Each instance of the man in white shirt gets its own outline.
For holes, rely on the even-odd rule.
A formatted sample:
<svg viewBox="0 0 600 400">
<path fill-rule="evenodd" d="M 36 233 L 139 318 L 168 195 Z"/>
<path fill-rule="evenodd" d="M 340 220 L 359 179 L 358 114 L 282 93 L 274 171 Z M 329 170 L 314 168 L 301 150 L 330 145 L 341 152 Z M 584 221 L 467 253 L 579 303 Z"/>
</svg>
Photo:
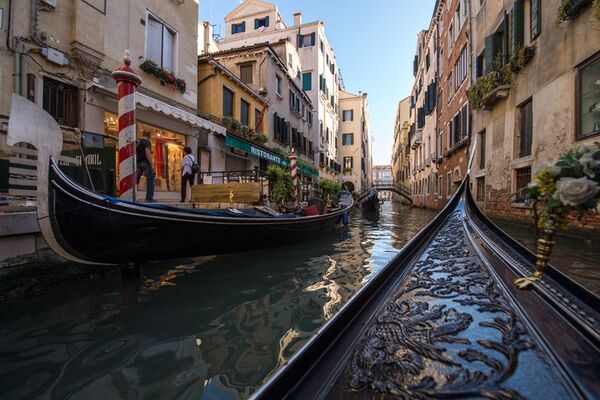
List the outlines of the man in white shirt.
<svg viewBox="0 0 600 400">
<path fill-rule="evenodd" d="M 193 168 L 196 163 L 195 157 L 191 154 L 191 147 L 185 147 L 184 152 L 185 154 L 182 160 L 181 165 L 182 172 L 181 191 L 181 202 L 186 202 L 187 187 L 189 181 L 190 188 L 194 184 L 195 178 L 195 173 L 193 172 Z"/>
</svg>

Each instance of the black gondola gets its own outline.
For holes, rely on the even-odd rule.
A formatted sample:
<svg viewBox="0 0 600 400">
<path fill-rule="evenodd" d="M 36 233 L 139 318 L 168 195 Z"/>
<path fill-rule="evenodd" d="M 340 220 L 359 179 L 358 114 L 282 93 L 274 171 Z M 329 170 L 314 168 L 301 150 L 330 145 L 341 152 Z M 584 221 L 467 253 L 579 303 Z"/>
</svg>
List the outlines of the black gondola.
<svg viewBox="0 0 600 400">
<path fill-rule="evenodd" d="M 125 201 L 93 192 L 70 180 L 51 159 L 49 171 L 48 207 L 52 238 L 47 241 L 55 241 L 60 247 L 61 253 L 71 259 L 90 263 L 111 264 L 208 255 L 255 249 L 296 242 L 314 237 L 316 233 L 333 228 L 352 207 L 351 195 L 346 196 L 347 202 L 325 214 L 313 216 L 301 216 L 291 213 L 274 216 L 259 209 L 185 209 L 159 204 L 143 204 Z"/>
<path fill-rule="evenodd" d="M 387 398 L 413 399 L 448 398 L 522 399 L 526 398 L 563 399 L 599 398 L 600 391 L 600 299 L 552 267 L 530 290 L 518 290 L 513 282 L 517 278 L 530 275 L 534 271 L 535 255 L 504 233 L 479 211 L 470 193 L 467 178 L 453 198 L 440 214 L 399 252 L 388 265 L 375 276 L 300 350 L 253 395 L 253 399 L 364 399 Z"/>
<path fill-rule="evenodd" d="M 373 212 L 374 212 L 378 211 L 380 206 L 379 199 L 376 193 L 373 195 L 369 196 L 364 199 L 362 203 L 362 207 L 364 211 Z"/>
<path fill-rule="evenodd" d="M 76 262 L 94 264 L 112 264 L 207 255 L 269 247 L 311 238 L 327 229 L 333 228 L 352 207 L 352 196 L 348 193 L 336 208 L 325 214 L 312 216 L 300 216 L 293 214 L 276 215 L 257 209 L 223 210 L 182 209 L 163 205 L 134 203 L 99 194 L 74 182 L 61 172 L 55 161 L 61 153 L 63 142 L 62 133 L 56 121 L 36 104 L 14 93 L 11 103 L 11 118 L 8 131 L 7 144 L 29 143 L 38 150 L 37 175 L 37 211 L 40 230 L 48 245 L 59 255 Z"/>
</svg>

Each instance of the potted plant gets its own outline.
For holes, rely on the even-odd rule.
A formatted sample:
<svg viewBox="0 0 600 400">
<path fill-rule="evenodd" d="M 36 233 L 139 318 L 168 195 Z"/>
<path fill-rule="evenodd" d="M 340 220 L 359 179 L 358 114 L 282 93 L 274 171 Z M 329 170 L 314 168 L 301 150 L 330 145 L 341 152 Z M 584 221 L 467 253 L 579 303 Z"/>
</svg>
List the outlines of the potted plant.
<svg viewBox="0 0 600 400">
<path fill-rule="evenodd" d="M 530 196 L 534 204 L 534 218 L 542 233 L 537 244 L 536 271 L 529 277 L 517 279 L 514 283 L 520 288 L 525 288 L 542 277 L 552 251 L 554 235 L 557 229 L 566 228 L 571 214 L 578 214 L 580 218 L 585 214 L 592 212 L 597 208 L 600 197 L 600 142 L 590 147 L 583 146 L 571 150 L 560 156 L 557 162 L 538 171 L 529 187 Z"/>
<path fill-rule="evenodd" d="M 289 170 L 275 165 L 270 165 L 267 169 L 268 178 L 271 185 L 271 197 L 274 203 L 278 205 L 279 209 L 284 208 L 284 204 L 294 200 L 294 189 L 292 183 L 291 174 Z"/>
</svg>

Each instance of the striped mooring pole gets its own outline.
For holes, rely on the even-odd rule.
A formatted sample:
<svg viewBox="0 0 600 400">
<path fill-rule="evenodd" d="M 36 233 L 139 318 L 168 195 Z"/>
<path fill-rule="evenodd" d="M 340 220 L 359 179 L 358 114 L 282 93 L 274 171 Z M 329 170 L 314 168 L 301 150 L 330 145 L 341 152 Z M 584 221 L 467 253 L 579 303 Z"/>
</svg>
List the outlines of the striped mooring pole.
<svg viewBox="0 0 600 400">
<path fill-rule="evenodd" d="M 297 204 L 298 185 L 297 168 L 297 156 L 296 156 L 294 148 L 292 148 L 290 154 L 290 169 L 291 173 L 292 183 L 294 194 L 294 203 Z"/>
<path fill-rule="evenodd" d="M 136 124 L 135 109 L 136 105 L 135 96 L 136 88 L 142 81 L 141 79 L 130 66 L 131 62 L 131 55 L 129 50 L 125 50 L 124 55 L 124 64 L 116 70 L 112 72 L 112 77 L 117 81 L 118 87 L 118 113 L 119 147 L 118 156 L 119 166 L 118 170 L 119 192 L 119 197 L 127 200 L 136 201 Z"/>
</svg>

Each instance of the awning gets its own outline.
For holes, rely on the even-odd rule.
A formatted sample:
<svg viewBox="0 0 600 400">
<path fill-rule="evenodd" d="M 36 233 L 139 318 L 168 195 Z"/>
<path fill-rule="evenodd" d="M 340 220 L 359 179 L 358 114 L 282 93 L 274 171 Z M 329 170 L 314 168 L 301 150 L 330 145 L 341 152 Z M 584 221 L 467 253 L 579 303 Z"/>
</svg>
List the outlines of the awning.
<svg viewBox="0 0 600 400">
<path fill-rule="evenodd" d="M 173 106 L 136 91 L 136 102 L 145 107 L 162 113 L 166 115 L 183 121 L 193 126 L 203 128 L 217 134 L 226 135 L 226 128 L 184 110 Z"/>
<path fill-rule="evenodd" d="M 225 146 L 234 148 L 259 158 L 264 159 L 273 163 L 279 165 L 289 168 L 290 163 L 288 158 L 272 151 L 258 146 L 236 137 L 232 135 L 226 135 Z M 318 177 L 320 173 L 316 169 L 302 162 L 298 162 L 297 166 L 300 173 L 307 175 L 310 175 Z"/>
</svg>

